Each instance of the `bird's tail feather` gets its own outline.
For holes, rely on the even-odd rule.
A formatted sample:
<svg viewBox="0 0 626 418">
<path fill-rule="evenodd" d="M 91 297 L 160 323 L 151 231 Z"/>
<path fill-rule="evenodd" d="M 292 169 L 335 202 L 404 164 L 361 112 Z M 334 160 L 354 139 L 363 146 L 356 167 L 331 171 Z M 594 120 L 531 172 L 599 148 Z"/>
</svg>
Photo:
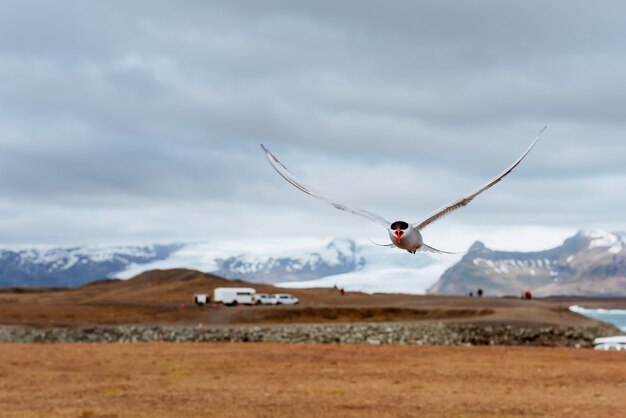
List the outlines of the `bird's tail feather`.
<svg viewBox="0 0 626 418">
<path fill-rule="evenodd" d="M 441 254 L 447 254 L 451 255 L 456 254 L 463 254 L 459 252 L 451 252 L 440 250 L 423 243 L 421 249 L 432 253 Z"/>
<path fill-rule="evenodd" d="M 394 245 L 393 243 L 389 244 L 380 244 L 375 242 L 370 239 L 369 241 L 373 243 L 375 245 L 383 247 L 393 247 Z"/>
</svg>

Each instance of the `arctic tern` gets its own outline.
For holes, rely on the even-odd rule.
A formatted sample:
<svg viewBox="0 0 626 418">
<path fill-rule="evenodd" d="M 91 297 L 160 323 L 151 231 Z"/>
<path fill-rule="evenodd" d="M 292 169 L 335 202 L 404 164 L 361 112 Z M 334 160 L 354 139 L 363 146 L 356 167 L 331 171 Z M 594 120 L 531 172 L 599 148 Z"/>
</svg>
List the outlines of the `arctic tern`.
<svg viewBox="0 0 626 418">
<path fill-rule="evenodd" d="M 260 144 L 271 166 L 287 181 L 300 190 L 310 195 L 339 209 L 367 219 L 384 227 L 389 235 L 391 243 L 382 246 L 392 247 L 394 246 L 414 254 L 417 250 L 443 254 L 455 254 L 445 251 L 439 250 L 424 243 L 421 232 L 427 226 L 446 215 L 467 205 L 477 196 L 495 185 L 516 168 L 532 149 L 547 126 L 545 125 L 523 154 L 512 164 L 490 181 L 467 195 L 455 201 L 440 208 L 420 222 L 411 224 L 405 221 L 390 222 L 380 216 L 369 211 L 357 208 L 352 208 L 344 204 L 325 197 L 295 178 L 287 169 L 271 152 L 268 148 Z"/>
</svg>

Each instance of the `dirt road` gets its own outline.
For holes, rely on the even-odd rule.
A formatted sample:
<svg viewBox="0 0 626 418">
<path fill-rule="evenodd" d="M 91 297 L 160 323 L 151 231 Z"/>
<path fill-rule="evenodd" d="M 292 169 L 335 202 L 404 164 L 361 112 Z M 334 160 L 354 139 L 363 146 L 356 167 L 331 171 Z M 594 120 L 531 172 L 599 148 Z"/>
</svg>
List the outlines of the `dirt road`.
<svg viewBox="0 0 626 418">
<path fill-rule="evenodd" d="M 501 417 L 509 416 L 586 417 L 616 415 L 626 392 L 626 353 L 585 350 L 507 347 L 453 347 L 243 344 L 62 344 L 48 345 L 0 344 L 0 409 L 2 417 L 264 417 L 288 416 L 311 417 Z"/>
</svg>

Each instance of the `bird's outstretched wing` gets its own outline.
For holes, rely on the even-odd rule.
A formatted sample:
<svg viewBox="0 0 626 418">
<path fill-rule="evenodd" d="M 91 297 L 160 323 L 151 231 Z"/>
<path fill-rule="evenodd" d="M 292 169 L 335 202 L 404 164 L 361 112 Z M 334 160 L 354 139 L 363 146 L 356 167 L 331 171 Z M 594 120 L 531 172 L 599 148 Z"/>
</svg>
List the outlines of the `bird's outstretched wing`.
<svg viewBox="0 0 626 418">
<path fill-rule="evenodd" d="M 506 176 L 516 168 L 527 155 L 535 145 L 540 136 L 547 127 L 547 125 L 545 125 L 521 157 L 517 159 L 514 163 L 485 185 L 474 191 L 468 195 L 461 198 L 456 201 L 441 208 L 419 223 L 412 225 L 415 229 L 420 230 L 444 216 L 456 210 L 465 206 L 473 200 L 478 195 L 487 190 L 499 182 Z"/>
<path fill-rule="evenodd" d="M 365 218 L 378 224 L 389 230 L 390 222 L 379 216 L 371 212 L 357 208 L 351 208 L 342 203 L 337 202 L 321 195 L 314 190 L 303 184 L 292 175 L 287 169 L 271 152 L 271 151 L 262 144 L 261 146 L 269 162 L 272 166 L 281 176 L 295 187 L 307 194 L 313 197 L 329 204 L 336 208 L 356 215 Z"/>
</svg>

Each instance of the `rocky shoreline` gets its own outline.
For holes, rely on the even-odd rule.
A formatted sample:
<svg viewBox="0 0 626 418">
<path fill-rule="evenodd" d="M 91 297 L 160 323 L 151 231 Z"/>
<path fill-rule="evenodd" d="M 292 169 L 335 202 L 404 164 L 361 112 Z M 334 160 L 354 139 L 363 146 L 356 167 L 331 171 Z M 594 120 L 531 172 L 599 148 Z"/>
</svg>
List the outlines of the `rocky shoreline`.
<svg viewBox="0 0 626 418">
<path fill-rule="evenodd" d="M 515 345 L 590 348 L 594 338 L 619 334 L 619 330 L 611 326 L 579 327 L 455 324 L 373 323 L 369 324 L 324 324 L 221 327 L 201 326 L 156 326 L 134 325 L 56 328 L 14 327 L 0 327 L 0 342 L 9 343 L 120 343 L 150 342 L 260 342 L 326 344 L 404 344 L 427 345 Z"/>
</svg>

